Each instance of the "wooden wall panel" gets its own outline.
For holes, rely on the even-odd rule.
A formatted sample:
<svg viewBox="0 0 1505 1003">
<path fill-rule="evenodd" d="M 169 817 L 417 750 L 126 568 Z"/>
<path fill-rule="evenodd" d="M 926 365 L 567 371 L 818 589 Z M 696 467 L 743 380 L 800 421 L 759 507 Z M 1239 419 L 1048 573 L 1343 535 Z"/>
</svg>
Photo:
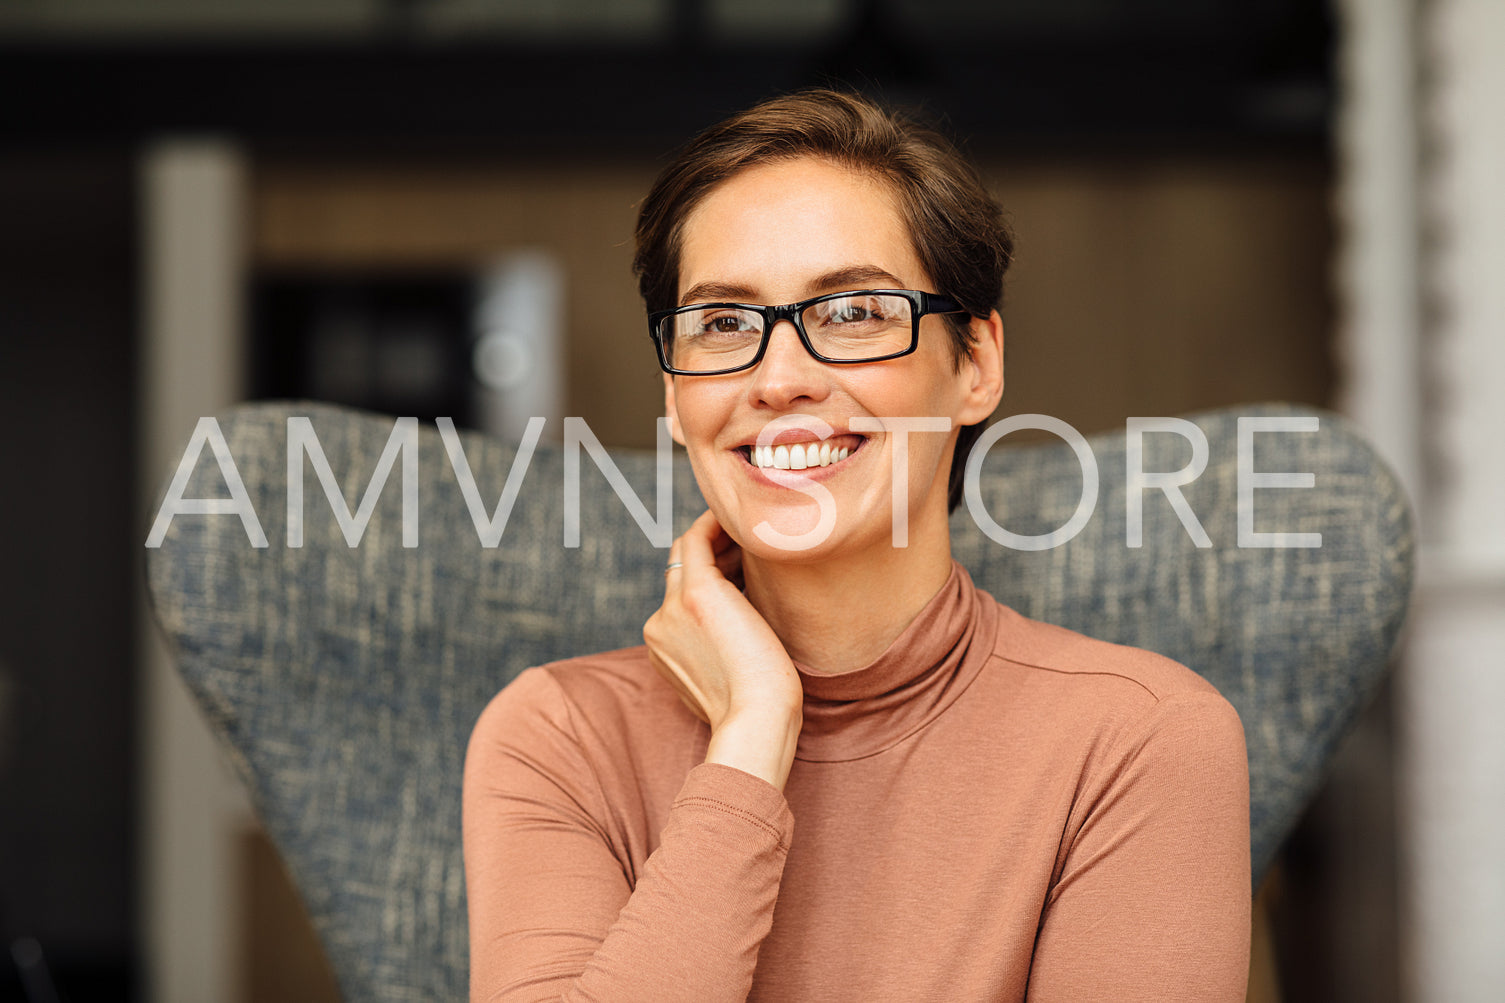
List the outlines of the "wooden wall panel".
<svg viewBox="0 0 1505 1003">
<path fill-rule="evenodd" d="M 1189 160 L 997 166 L 991 173 L 992 185 L 1014 220 L 1018 245 L 1005 308 L 1009 378 L 1002 411 L 1050 413 L 1086 432 L 1120 425 L 1127 416 L 1173 414 L 1210 406 L 1276 398 L 1326 404 L 1331 384 L 1328 254 L 1330 241 L 1325 172 L 1320 164 Z"/>
<path fill-rule="evenodd" d="M 1062 418 L 1084 432 L 1119 426 L 1127 416 L 1171 414 L 1215 405 L 1276 398 L 1326 404 L 1332 379 L 1327 259 L 1330 242 L 1325 165 L 1309 157 L 1275 160 L 1189 157 L 1178 159 L 1125 158 L 989 164 L 986 174 L 1017 228 L 1018 257 L 1009 279 L 1006 307 L 1008 386 L 1000 413 L 1043 412 Z M 558 256 L 567 272 L 567 413 L 584 417 L 604 442 L 651 446 L 662 399 L 629 266 L 634 209 L 654 174 L 650 166 L 450 166 L 358 167 L 270 164 L 258 168 L 254 182 L 253 259 L 257 266 L 391 269 L 483 265 L 489 258 L 523 245 L 547 248 Z"/>
</svg>

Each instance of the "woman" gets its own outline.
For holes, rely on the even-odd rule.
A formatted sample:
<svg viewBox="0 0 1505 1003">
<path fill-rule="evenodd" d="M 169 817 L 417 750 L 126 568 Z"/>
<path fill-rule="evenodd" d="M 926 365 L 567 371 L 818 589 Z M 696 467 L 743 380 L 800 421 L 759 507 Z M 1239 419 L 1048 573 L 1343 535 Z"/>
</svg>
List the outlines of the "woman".
<svg viewBox="0 0 1505 1003">
<path fill-rule="evenodd" d="M 644 627 L 645 646 L 528 670 L 490 704 L 473 734 L 466 765 L 465 837 L 474 1000 L 945 1000 L 1243 999 L 1250 901 L 1246 758 L 1237 715 L 1209 684 L 1175 662 L 1024 619 L 977 589 L 950 556 L 948 513 L 960 491 L 958 439 L 970 440 L 1001 398 L 1003 330 L 995 308 L 1012 248 L 998 210 L 970 168 L 945 141 L 850 95 L 821 90 L 769 101 L 702 134 L 660 177 L 640 211 L 635 262 L 665 377 L 666 413 L 710 507 L 670 549 L 663 604 Z"/>
</svg>

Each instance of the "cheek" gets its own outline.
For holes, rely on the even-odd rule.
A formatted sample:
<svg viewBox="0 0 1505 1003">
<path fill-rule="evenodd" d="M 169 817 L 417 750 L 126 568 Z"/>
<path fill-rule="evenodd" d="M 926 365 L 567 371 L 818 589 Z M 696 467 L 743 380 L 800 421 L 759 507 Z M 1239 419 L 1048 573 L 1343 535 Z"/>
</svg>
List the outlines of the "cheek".
<svg viewBox="0 0 1505 1003">
<path fill-rule="evenodd" d="M 676 392 L 676 414 L 683 445 L 692 453 L 709 445 L 727 422 L 730 411 L 730 401 L 726 389 L 708 385 L 704 381 L 693 384 L 682 382 Z"/>
<path fill-rule="evenodd" d="M 922 433 L 910 436 L 908 479 L 911 496 L 922 497 L 937 484 L 946 480 L 947 463 L 953 454 L 955 434 L 954 428 L 951 433 Z"/>
<path fill-rule="evenodd" d="M 912 499 L 925 496 L 938 483 L 945 482 L 949 463 L 954 453 L 954 444 L 959 432 L 961 394 L 948 366 L 944 373 L 938 373 L 930 380 L 916 380 L 903 389 L 874 404 L 890 408 L 882 413 L 896 416 L 942 418 L 951 422 L 948 431 L 911 431 L 907 438 L 907 481 Z"/>
<path fill-rule="evenodd" d="M 903 378 L 892 380 L 855 392 L 864 407 L 876 415 L 950 419 L 954 426 L 961 411 L 962 393 L 959 381 L 954 378 L 948 365 L 944 372 L 918 370 Z M 911 436 L 913 450 L 920 445 L 920 439 L 931 440 L 938 436 L 931 433 L 917 433 Z"/>
</svg>

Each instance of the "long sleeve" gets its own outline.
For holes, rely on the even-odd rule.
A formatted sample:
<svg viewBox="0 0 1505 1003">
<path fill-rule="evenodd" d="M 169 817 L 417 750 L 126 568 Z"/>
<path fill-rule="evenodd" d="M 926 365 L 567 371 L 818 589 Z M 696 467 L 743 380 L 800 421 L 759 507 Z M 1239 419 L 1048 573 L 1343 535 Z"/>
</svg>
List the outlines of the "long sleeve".
<svg viewBox="0 0 1505 1003">
<path fill-rule="evenodd" d="M 1160 700 L 1137 727 L 1127 729 L 1105 750 L 1100 773 L 1080 792 L 1063 864 L 1046 903 L 1031 965 L 1028 996 L 1031 1001 L 1117 1000 L 1192 1001 L 1240 1001 L 1245 999 L 1250 929 L 1250 887 L 1248 773 L 1243 732 L 1234 709 L 1213 692 L 1180 693 Z"/>
<path fill-rule="evenodd" d="M 637 870 L 629 859 L 618 822 L 641 792 L 611 790 L 585 754 L 577 733 L 579 711 L 545 670 L 529 670 L 492 701 L 476 726 L 467 752 L 463 806 L 471 953 L 472 1001 L 697 1001 L 746 1000 L 761 943 L 769 931 L 794 821 L 778 789 L 741 771 L 709 763 L 692 768 L 675 798 L 657 848 Z"/>
</svg>

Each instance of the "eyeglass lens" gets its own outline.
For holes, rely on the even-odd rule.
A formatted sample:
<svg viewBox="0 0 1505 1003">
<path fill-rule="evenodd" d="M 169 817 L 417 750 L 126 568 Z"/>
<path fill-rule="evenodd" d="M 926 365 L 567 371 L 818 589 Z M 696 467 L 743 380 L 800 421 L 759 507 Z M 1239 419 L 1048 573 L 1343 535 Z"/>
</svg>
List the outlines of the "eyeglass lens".
<svg viewBox="0 0 1505 1003">
<path fill-rule="evenodd" d="M 815 301 L 801 312 L 801 323 L 811 346 L 820 357 L 842 361 L 864 361 L 902 353 L 909 349 L 914 335 L 913 307 L 908 297 L 868 293 L 860 293 Z M 763 339 L 764 317 L 759 311 L 722 306 L 687 309 L 664 319 L 661 330 L 666 354 L 672 367 L 688 371 L 717 371 L 747 364 L 756 356 Z"/>
</svg>

